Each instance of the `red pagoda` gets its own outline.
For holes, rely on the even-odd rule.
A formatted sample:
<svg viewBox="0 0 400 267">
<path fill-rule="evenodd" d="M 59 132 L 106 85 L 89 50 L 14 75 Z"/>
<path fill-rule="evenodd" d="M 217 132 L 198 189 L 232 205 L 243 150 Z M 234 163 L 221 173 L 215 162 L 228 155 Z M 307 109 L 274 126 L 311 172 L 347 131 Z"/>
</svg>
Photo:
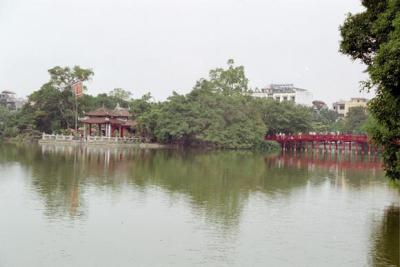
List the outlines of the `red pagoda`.
<svg viewBox="0 0 400 267">
<path fill-rule="evenodd" d="M 80 122 L 84 124 L 84 136 L 93 136 L 93 129 L 97 129 L 95 135 L 99 136 L 112 137 L 124 137 L 128 136 L 130 137 L 135 134 L 137 122 L 130 119 L 131 115 L 127 109 L 121 108 L 118 104 L 114 110 L 111 110 L 104 107 L 98 109 L 94 111 L 88 112 L 85 115 L 85 117 L 80 119 Z"/>
</svg>

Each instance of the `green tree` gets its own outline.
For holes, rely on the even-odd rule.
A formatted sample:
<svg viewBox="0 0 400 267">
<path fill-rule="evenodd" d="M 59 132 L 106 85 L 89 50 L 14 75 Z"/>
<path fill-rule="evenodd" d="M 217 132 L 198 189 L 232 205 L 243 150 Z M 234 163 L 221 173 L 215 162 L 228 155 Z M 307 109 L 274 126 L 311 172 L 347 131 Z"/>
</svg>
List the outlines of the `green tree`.
<svg viewBox="0 0 400 267">
<path fill-rule="evenodd" d="M 290 134 L 302 132 L 303 133 L 307 132 L 313 129 L 312 124 L 312 110 L 304 106 L 294 104 L 294 103 L 289 101 L 285 102 L 279 102 L 275 100 L 271 99 L 265 99 L 261 98 L 256 100 L 262 113 L 264 121 L 269 130 L 269 134 L 281 133 Z"/>
<path fill-rule="evenodd" d="M 334 132 L 339 131 L 337 127 L 338 115 L 338 113 L 334 111 L 327 108 L 323 108 L 319 110 L 313 110 L 312 113 L 312 125 L 313 131 L 318 132 Z"/>
<path fill-rule="evenodd" d="M 202 79 L 198 81 L 192 91 L 187 95 L 180 95 L 175 93 L 164 103 L 157 107 L 157 122 L 154 132 L 157 139 L 163 142 L 176 142 L 186 144 L 208 144 L 220 147 L 231 148 L 249 148 L 253 147 L 263 139 L 266 131 L 266 126 L 262 119 L 262 114 L 258 109 L 255 100 L 251 97 L 245 94 L 248 90 L 247 79 L 245 75 L 243 66 L 235 67 L 233 61 L 229 61 L 227 69 L 218 68 L 210 71 L 209 79 Z"/>
<path fill-rule="evenodd" d="M 126 101 L 130 100 L 132 93 L 129 91 L 125 90 L 121 88 L 114 88 L 109 94 L 110 96 L 115 98 L 119 100 Z"/>
<path fill-rule="evenodd" d="M 364 129 L 363 127 L 366 122 L 368 118 L 368 116 L 365 108 L 363 107 L 351 107 L 346 115 L 344 123 L 344 130 L 349 133 L 354 133 L 358 134 L 360 133 L 364 133 Z"/>
<path fill-rule="evenodd" d="M 202 79 L 197 83 L 196 87 L 211 90 L 216 93 L 221 93 L 225 95 L 241 94 L 249 92 L 248 81 L 247 77 L 245 75 L 245 71 L 243 66 L 235 66 L 234 59 L 229 59 L 227 63 L 228 67 L 227 69 L 222 68 L 218 68 L 214 69 L 209 72 L 209 79 Z"/>
<path fill-rule="evenodd" d="M 46 83 L 37 91 L 31 94 L 28 100 L 29 104 L 24 107 L 22 113 L 31 117 L 33 128 L 43 132 L 52 132 L 70 128 L 74 125 L 74 119 L 75 99 L 71 90 L 71 86 L 74 82 L 81 81 L 85 81 L 90 80 L 94 73 L 91 69 L 84 69 L 78 66 L 74 66 L 73 68 L 57 66 L 48 70 L 51 79 Z"/>
<path fill-rule="evenodd" d="M 356 14 L 349 14 L 344 23 L 340 29 L 342 37 L 340 51 L 355 60 L 360 60 L 367 65 L 367 69 L 370 79 L 364 83 L 368 90 L 374 88 L 376 92 L 376 96 L 369 102 L 369 110 L 380 126 L 375 128 L 378 130 L 370 133 L 372 138 L 376 143 L 384 146 L 384 151 L 383 155 L 386 172 L 388 176 L 394 179 L 400 179 L 400 77 L 400 0 L 363 0 L 362 5 L 366 8 L 363 12 Z"/>
<path fill-rule="evenodd" d="M 16 118 L 15 113 L 12 112 L 7 108 L 0 106 L 0 136 L 5 137 L 11 137 L 15 135 L 17 131 L 17 129 L 15 126 L 15 120 Z"/>
</svg>

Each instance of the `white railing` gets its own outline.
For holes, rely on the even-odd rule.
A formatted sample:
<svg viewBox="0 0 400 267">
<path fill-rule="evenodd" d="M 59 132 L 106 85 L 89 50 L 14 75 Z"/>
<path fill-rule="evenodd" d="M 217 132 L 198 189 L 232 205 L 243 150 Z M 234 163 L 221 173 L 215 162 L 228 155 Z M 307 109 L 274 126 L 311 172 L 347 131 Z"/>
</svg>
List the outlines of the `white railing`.
<svg viewBox="0 0 400 267">
<path fill-rule="evenodd" d="M 67 141 L 78 140 L 78 139 L 71 135 L 65 135 L 51 134 L 47 134 L 43 133 L 42 136 L 42 140 L 58 140 L 62 141 L 65 140 Z"/>
<path fill-rule="evenodd" d="M 140 142 L 140 138 L 134 137 L 115 137 L 97 136 L 87 136 L 86 138 L 87 142 L 111 142 L 130 143 L 138 143 Z"/>
<path fill-rule="evenodd" d="M 107 143 L 140 143 L 140 138 L 136 137 L 115 137 L 97 136 L 77 137 L 70 135 L 47 134 L 45 134 L 44 132 L 42 135 L 42 140 L 51 141 L 76 141 L 92 143 L 102 142 Z"/>
</svg>

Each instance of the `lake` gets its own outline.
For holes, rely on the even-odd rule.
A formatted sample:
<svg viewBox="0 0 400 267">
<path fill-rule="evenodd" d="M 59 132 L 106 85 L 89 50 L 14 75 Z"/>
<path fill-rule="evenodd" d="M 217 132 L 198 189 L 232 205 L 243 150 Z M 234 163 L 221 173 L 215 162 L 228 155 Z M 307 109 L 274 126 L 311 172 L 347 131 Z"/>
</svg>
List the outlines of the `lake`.
<svg viewBox="0 0 400 267">
<path fill-rule="evenodd" d="M 377 156 L 322 153 L 272 154 L 243 151 L 212 151 L 140 150 L 98 147 L 26 146 L 0 145 L 0 266 L 243 266 L 399 266 L 399 189 L 390 186 L 381 169 L 381 161 Z"/>
</svg>

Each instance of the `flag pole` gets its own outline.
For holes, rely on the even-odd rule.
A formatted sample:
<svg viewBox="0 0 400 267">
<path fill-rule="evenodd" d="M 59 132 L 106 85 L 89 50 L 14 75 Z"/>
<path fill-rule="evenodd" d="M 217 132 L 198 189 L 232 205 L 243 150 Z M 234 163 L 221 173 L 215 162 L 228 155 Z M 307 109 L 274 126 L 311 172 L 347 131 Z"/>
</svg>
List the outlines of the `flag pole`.
<svg viewBox="0 0 400 267">
<path fill-rule="evenodd" d="M 75 134 L 79 133 L 78 132 L 78 126 L 77 128 L 78 120 L 78 110 L 77 106 L 78 107 L 77 99 L 77 95 L 75 92 Z"/>
<path fill-rule="evenodd" d="M 77 103 L 78 94 L 81 94 L 82 90 L 82 81 L 78 81 L 72 84 L 72 89 L 75 99 L 75 134 L 79 133 L 78 132 L 78 101 Z"/>
</svg>

